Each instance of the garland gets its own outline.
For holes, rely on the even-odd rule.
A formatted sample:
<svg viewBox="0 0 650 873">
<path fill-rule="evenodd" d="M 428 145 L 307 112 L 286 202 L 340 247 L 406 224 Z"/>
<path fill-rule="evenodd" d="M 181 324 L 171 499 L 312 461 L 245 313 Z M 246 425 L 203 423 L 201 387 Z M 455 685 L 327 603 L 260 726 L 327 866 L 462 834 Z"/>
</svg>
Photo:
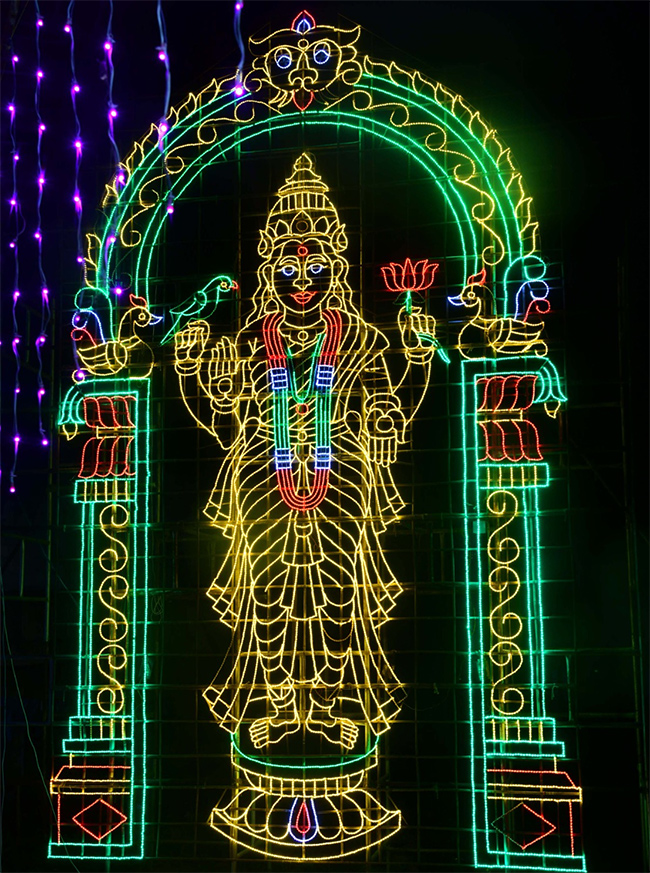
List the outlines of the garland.
<svg viewBox="0 0 650 873">
<path fill-rule="evenodd" d="M 274 463 L 279 491 L 284 502 L 293 510 L 304 512 L 318 506 L 324 498 L 328 488 L 332 457 L 331 438 L 332 389 L 335 373 L 335 361 L 342 335 L 342 320 L 339 310 L 324 310 L 323 315 L 326 322 L 326 331 L 319 339 L 311 358 L 308 385 L 301 394 L 297 389 L 295 373 L 283 345 L 278 328 L 283 316 L 279 313 L 268 314 L 263 323 L 263 335 L 267 358 L 269 385 L 273 398 Z M 301 409 L 309 398 L 315 397 L 315 420 L 316 438 L 313 483 L 307 494 L 297 494 L 292 471 L 293 454 L 291 449 L 289 419 L 289 399 L 290 395 L 298 409 L 299 414 L 305 414 L 306 409 Z"/>
</svg>

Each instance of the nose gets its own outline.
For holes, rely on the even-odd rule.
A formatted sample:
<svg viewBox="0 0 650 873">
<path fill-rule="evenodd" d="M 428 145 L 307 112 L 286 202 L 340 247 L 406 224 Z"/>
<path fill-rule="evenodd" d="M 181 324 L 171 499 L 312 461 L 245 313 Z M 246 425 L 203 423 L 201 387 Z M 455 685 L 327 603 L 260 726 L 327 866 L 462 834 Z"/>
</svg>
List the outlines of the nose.
<svg viewBox="0 0 650 873">
<path fill-rule="evenodd" d="M 316 79 L 314 72 L 309 66 L 306 53 L 300 51 L 295 68 L 289 73 L 289 81 L 291 85 L 296 81 L 304 86 L 308 83 L 314 83 Z"/>
<path fill-rule="evenodd" d="M 303 261 L 300 266 L 296 277 L 293 284 L 301 291 L 304 290 L 314 283 L 307 271 L 307 264 Z"/>
</svg>

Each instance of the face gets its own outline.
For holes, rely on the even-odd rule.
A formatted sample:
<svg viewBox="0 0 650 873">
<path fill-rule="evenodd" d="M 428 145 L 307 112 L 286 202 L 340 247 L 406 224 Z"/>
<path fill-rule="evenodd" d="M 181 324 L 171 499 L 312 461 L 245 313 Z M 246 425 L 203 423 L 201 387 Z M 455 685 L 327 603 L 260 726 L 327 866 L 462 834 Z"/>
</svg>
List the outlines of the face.
<svg viewBox="0 0 650 873">
<path fill-rule="evenodd" d="M 340 48 L 333 40 L 325 39 L 310 41 L 303 39 L 298 40 L 297 45 L 284 45 L 271 52 L 266 62 L 268 75 L 275 85 L 282 90 L 304 89 L 308 91 L 318 91 L 330 84 L 336 78 L 340 63 Z"/>
<path fill-rule="evenodd" d="M 323 245 L 323 241 L 315 238 L 304 237 L 289 241 L 284 245 L 274 261 L 273 281 L 276 292 L 285 307 L 295 313 L 305 313 L 314 311 L 321 306 L 325 295 L 330 291 L 338 263 L 331 248 Z"/>
</svg>

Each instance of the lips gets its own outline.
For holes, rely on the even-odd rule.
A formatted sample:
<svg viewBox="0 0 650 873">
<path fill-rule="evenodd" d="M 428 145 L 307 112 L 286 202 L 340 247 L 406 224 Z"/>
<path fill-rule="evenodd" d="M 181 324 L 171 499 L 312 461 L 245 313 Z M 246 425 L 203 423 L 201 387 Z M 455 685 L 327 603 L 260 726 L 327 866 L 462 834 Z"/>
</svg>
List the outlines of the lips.
<svg viewBox="0 0 650 873">
<path fill-rule="evenodd" d="M 302 291 L 290 295 L 298 304 L 303 306 L 307 304 L 312 298 L 316 293 L 315 291 Z"/>
</svg>

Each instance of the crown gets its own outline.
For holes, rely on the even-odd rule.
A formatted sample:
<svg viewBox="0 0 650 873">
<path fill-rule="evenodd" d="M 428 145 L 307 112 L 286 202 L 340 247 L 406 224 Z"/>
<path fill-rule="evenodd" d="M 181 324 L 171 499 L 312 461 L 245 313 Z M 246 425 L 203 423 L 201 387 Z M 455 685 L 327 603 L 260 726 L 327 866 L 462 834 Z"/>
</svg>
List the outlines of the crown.
<svg viewBox="0 0 650 873">
<path fill-rule="evenodd" d="M 320 176 L 315 172 L 313 159 L 307 153 L 303 153 L 294 163 L 292 174 L 279 189 L 277 193 L 277 200 L 270 210 L 265 230 L 261 230 L 261 238 L 258 250 L 261 256 L 268 257 L 277 244 L 297 237 L 316 236 L 328 239 L 338 253 L 347 247 L 347 240 L 336 209 L 327 195 L 329 189 Z"/>
<path fill-rule="evenodd" d="M 304 10 L 294 17 L 290 27 L 279 29 L 259 39 L 249 38 L 249 46 L 253 57 L 263 57 L 272 49 L 278 45 L 295 43 L 297 38 L 303 38 L 307 36 L 311 39 L 318 39 L 329 38 L 336 42 L 340 47 L 349 49 L 351 55 L 356 55 L 354 45 L 359 38 L 361 29 L 358 25 L 348 30 L 328 25 L 318 25 L 314 17 L 308 11 Z"/>
</svg>

